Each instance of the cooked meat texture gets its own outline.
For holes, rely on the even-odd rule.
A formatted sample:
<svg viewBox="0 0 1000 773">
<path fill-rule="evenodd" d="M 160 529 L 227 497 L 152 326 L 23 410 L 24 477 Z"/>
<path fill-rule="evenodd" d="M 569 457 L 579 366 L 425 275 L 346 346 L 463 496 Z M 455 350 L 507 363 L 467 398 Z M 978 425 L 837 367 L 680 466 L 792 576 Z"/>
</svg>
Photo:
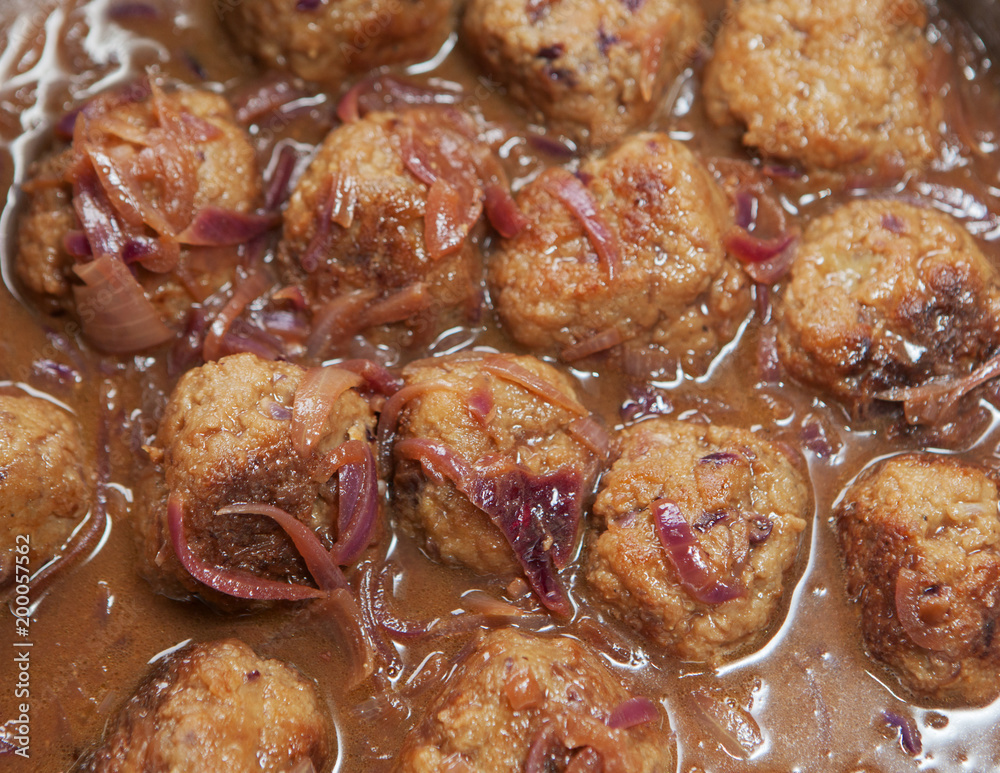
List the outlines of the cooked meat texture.
<svg viewBox="0 0 1000 773">
<path fill-rule="evenodd" d="M 838 3 L 797 0 L 749 0 L 729 3 L 727 19 L 715 42 L 715 54 L 706 69 L 704 91 L 708 113 L 717 124 L 737 123 L 744 129 L 743 142 L 768 156 L 799 163 L 809 169 L 844 171 L 879 171 L 923 166 L 935 157 L 939 142 L 938 125 L 943 113 L 939 94 L 927 80 L 933 54 L 923 32 L 927 14 L 922 2 L 903 3 L 896 0 L 850 0 Z"/>
<path fill-rule="evenodd" d="M 336 477 L 329 483 L 322 462 L 330 452 L 349 439 L 368 442 L 374 437 L 375 419 L 367 400 L 354 389 L 347 390 L 334 404 L 316 445 L 306 457 L 300 454 L 293 439 L 292 414 L 296 393 L 306 372 L 293 364 L 265 361 L 252 354 L 236 354 L 186 372 L 170 396 L 154 444 L 147 449 L 157 469 L 146 477 L 147 489 L 137 524 L 144 562 L 143 572 L 159 593 L 183 600 L 195 594 L 224 611 L 255 605 L 218 593 L 195 580 L 183 568 L 173 550 L 168 522 L 167 499 L 172 493 L 183 501 L 185 533 L 194 555 L 208 564 L 269 579 L 311 585 L 311 576 L 289 539 L 268 517 L 251 515 L 216 515 L 219 508 L 239 503 L 276 505 L 312 528 L 329 548 L 337 537 Z"/>
<path fill-rule="evenodd" d="M 406 386 L 428 385 L 425 391 L 412 399 L 402 410 L 398 424 L 397 440 L 418 439 L 443 444 L 469 464 L 502 460 L 515 464 L 538 477 L 562 470 L 578 475 L 583 493 L 591 490 L 598 471 L 597 456 L 570 432 L 571 423 L 589 414 L 579 402 L 570 378 L 533 357 L 504 354 L 465 354 L 418 361 L 403 369 Z M 421 536 L 429 553 L 451 565 L 465 565 L 481 573 L 510 575 L 520 571 L 514 552 L 498 527 L 450 482 L 428 476 L 417 460 L 397 460 L 394 478 L 393 510 L 404 528 Z M 572 409 L 554 403 L 526 387 L 486 368 L 492 362 L 524 369 L 560 393 Z"/>
<path fill-rule="evenodd" d="M 92 498 L 93 477 L 84 460 L 89 456 L 84 449 L 78 426 L 74 418 L 49 401 L 35 397 L 0 394 L 0 595 L 14 581 L 14 558 L 19 536 L 29 538 L 29 570 L 34 573 L 57 552 L 75 527 L 87 514 Z"/>
<path fill-rule="evenodd" d="M 1000 283 L 997 272 L 959 222 L 942 213 L 894 201 L 858 200 L 812 222 L 804 234 L 785 291 L 775 304 L 778 353 L 783 364 L 794 377 L 807 384 L 827 390 L 854 410 L 867 406 L 881 390 L 920 385 L 933 378 L 965 376 L 981 364 L 1000 346 Z"/>
<path fill-rule="evenodd" d="M 303 3 L 298 0 L 226 0 L 221 4 L 223 20 L 239 43 L 267 67 L 287 71 L 306 79 L 339 87 L 343 81 L 380 66 L 426 60 L 436 53 L 455 26 L 455 0 L 341 0 L 330 2 Z"/>
<path fill-rule="evenodd" d="M 805 477 L 782 451 L 756 434 L 742 429 L 655 418 L 622 430 L 618 439 L 620 456 L 603 478 L 593 511 L 604 520 L 603 531 L 595 530 L 588 541 L 587 578 L 596 599 L 604 603 L 611 614 L 668 652 L 687 661 L 716 663 L 738 648 L 757 643 L 774 618 L 809 515 L 810 498 Z M 670 557 L 654 521 L 655 504 L 668 499 L 690 527 L 701 560 L 713 581 L 742 589 L 740 596 L 718 603 L 706 603 L 685 587 L 699 583 L 680 561 Z"/>
<path fill-rule="evenodd" d="M 467 49 L 478 58 L 486 76 L 502 85 L 512 97 L 528 108 L 530 119 L 588 148 L 610 144 L 630 130 L 643 127 L 657 111 L 675 77 L 693 60 L 704 19 L 699 4 L 690 0 L 650 0 L 638 3 L 615 0 L 585 0 L 581 2 L 526 2 L 522 0 L 471 0 L 465 11 L 462 32 Z"/>
<path fill-rule="evenodd" d="M 911 453 L 891 458 L 866 470 L 847 491 L 835 515 L 849 593 L 861 601 L 861 630 L 870 653 L 894 670 L 901 682 L 921 699 L 950 704 L 983 705 L 1000 695 L 1000 640 L 994 635 L 1000 618 L 1000 524 L 997 475 L 955 458 L 926 453 Z"/>
<path fill-rule="evenodd" d="M 708 172 L 683 145 L 661 134 L 639 134 L 623 142 L 605 158 L 584 162 L 581 175 L 595 209 L 618 245 L 620 260 L 612 279 L 606 261 L 601 259 L 587 225 L 556 194 L 566 182 L 563 170 L 546 172 L 518 195 L 518 202 L 529 223 L 517 237 L 503 241 L 489 266 L 490 287 L 502 322 L 516 340 L 537 353 L 555 354 L 570 362 L 607 347 L 619 366 L 634 375 L 675 374 L 678 363 L 692 375 L 703 372 L 723 345 L 734 337 L 751 306 L 750 281 L 723 247 L 723 236 L 731 221 L 725 197 Z"/>
<path fill-rule="evenodd" d="M 656 720 L 626 729 L 612 729 L 605 724 L 617 707 L 633 697 L 593 653 L 578 642 L 569 638 L 527 635 L 509 628 L 488 634 L 478 647 L 464 660 L 418 726 L 409 734 L 394 770 L 398 773 L 458 770 L 474 773 L 521 773 L 530 753 L 541 754 L 539 770 L 562 770 L 575 762 L 574 770 L 601 770 L 610 772 L 663 773 L 674 770 L 674 753 L 667 716 L 658 706 Z"/>
<path fill-rule="evenodd" d="M 248 645 L 234 639 L 189 646 L 161 662 L 123 709 L 100 746 L 86 755 L 74 769 L 79 773 L 171 773 L 175 771 L 232 771 L 236 773 L 284 773 L 311 764 L 320 771 L 329 757 L 329 722 L 314 684 L 284 662 L 258 657 Z"/>
<path fill-rule="evenodd" d="M 335 318 L 334 329 L 341 335 L 384 324 L 401 323 L 415 342 L 429 343 L 434 334 L 479 317 L 481 269 L 475 226 L 444 255 L 429 247 L 425 223 L 428 216 L 430 187 L 407 168 L 403 155 L 424 142 L 453 158 L 490 152 L 463 131 L 472 129 L 469 117 L 454 110 L 417 110 L 399 114 L 373 113 L 356 122 L 340 126 L 328 136 L 294 190 L 284 216 L 284 235 L 278 251 L 289 281 L 301 284 L 316 315 L 316 326 Z M 371 329 L 368 337 L 378 340 L 378 329 Z M 478 206 L 479 201 L 460 204 Z"/>
<path fill-rule="evenodd" d="M 224 98 L 211 92 L 185 88 L 162 96 L 174 108 L 214 127 L 210 136 L 200 127 L 192 129 L 193 134 L 179 138 L 163 132 L 153 99 L 144 91 L 141 99 L 104 97 L 109 108 L 92 121 L 101 124 L 107 156 L 127 159 L 121 164 L 132 169 L 151 208 L 174 221 L 181 215 L 173 211 L 177 204 L 167 186 L 178 185 L 182 174 L 174 164 L 170 143 L 182 142 L 193 155 L 192 216 L 208 206 L 245 213 L 251 210 L 261 195 L 255 152 L 244 131 L 235 122 L 232 109 Z M 18 278 L 48 310 L 74 308 L 72 286 L 81 284 L 72 268 L 78 260 L 66 250 L 66 235 L 82 228 L 74 206 L 73 184 L 68 177 L 78 149 L 71 146 L 57 150 L 35 164 L 22 188 L 27 197 L 25 212 L 18 225 L 16 267 Z M 203 299 L 232 279 L 235 259 L 206 247 L 182 247 L 177 268 L 158 274 L 134 263 L 139 281 L 158 313 L 169 324 L 180 325 L 192 303 Z M 169 174 L 162 171 L 156 164 L 169 163 Z M 148 226 L 144 235 L 159 238 Z M 144 155 L 141 142 L 152 143 Z"/>
</svg>

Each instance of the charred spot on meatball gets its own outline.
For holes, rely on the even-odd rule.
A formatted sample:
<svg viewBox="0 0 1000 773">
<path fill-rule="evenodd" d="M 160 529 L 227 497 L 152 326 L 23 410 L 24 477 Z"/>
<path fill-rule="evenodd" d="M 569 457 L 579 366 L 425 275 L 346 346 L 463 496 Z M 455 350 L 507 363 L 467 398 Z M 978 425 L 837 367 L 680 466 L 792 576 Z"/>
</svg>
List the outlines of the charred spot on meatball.
<svg viewBox="0 0 1000 773">
<path fill-rule="evenodd" d="M 953 413 L 960 398 L 974 383 L 953 394 L 948 390 L 973 374 L 1000 348 L 1000 276 L 961 224 L 946 214 L 895 201 L 858 200 L 810 223 L 799 247 L 786 288 L 775 304 L 778 354 L 783 365 L 797 380 L 821 388 L 843 402 L 857 416 L 877 399 L 903 403 L 908 422 L 931 425 Z"/>
<path fill-rule="evenodd" d="M 909 453 L 880 462 L 867 470 L 849 487 L 835 515 L 849 593 L 861 602 L 861 631 L 870 654 L 891 668 L 902 684 L 920 699 L 948 705 L 983 705 L 999 695 L 1000 645 L 994 634 L 1000 613 L 1000 518 L 997 475 L 959 459 L 926 453 Z"/>
<path fill-rule="evenodd" d="M 587 580 L 595 595 L 614 616 L 658 646 L 683 660 L 716 663 L 739 648 L 756 643 L 773 622 L 809 516 L 810 497 L 804 475 L 778 448 L 756 434 L 742 429 L 653 418 L 622 430 L 617 440 L 618 459 L 603 477 L 593 511 L 604 522 L 588 538 Z"/>
<path fill-rule="evenodd" d="M 706 70 L 704 90 L 709 116 L 719 125 L 738 123 L 743 129 L 743 142 L 770 157 L 800 163 L 809 169 L 900 174 L 904 169 L 925 166 L 938 154 L 938 128 L 943 112 L 940 95 L 930 84 L 931 49 L 923 31 L 927 15 L 922 1 L 904 4 L 891 0 L 852 0 L 848 3 L 828 4 L 796 0 L 750 0 L 728 4 L 729 20 L 716 39 L 714 55 Z"/>
<path fill-rule="evenodd" d="M 281 772 L 301 769 L 311 764 L 313 770 L 322 770 L 330 756 L 330 723 L 314 684 L 285 662 L 258 657 L 248 645 L 233 639 L 188 646 L 163 660 L 124 707 L 100 745 L 82 758 L 74 769 L 79 773 L 123 773 L 127 771 L 226 770 Z"/>
<path fill-rule="evenodd" d="M 495 773 L 519 773 L 524 770 L 562 769 L 573 760 L 586 769 L 651 773 L 674 769 L 674 754 L 668 722 L 661 707 L 647 698 L 634 698 L 594 654 L 576 640 L 528 635 L 508 628 L 490 634 L 467 656 L 405 743 L 394 771 L 400 773 L 454 769 Z M 630 722 L 622 722 L 623 707 L 628 707 Z"/>
<path fill-rule="evenodd" d="M 462 31 L 467 48 L 478 58 L 487 76 L 503 85 L 512 97 L 529 109 L 532 119 L 586 147 L 598 147 L 612 143 L 633 128 L 642 127 L 655 114 L 675 77 L 692 61 L 704 14 L 696 3 L 686 0 L 651 0 L 641 3 L 623 3 L 618 0 L 587 0 L 583 2 L 530 3 L 523 0 L 472 0 L 465 9 Z"/>
<path fill-rule="evenodd" d="M 378 508 L 377 482 L 372 440 L 376 426 L 373 409 L 362 392 L 360 377 L 348 371 L 306 370 L 291 364 L 265 361 L 251 354 L 236 354 L 187 372 L 169 399 L 154 443 L 148 450 L 156 466 L 145 479 L 146 504 L 137 522 L 145 575 L 160 593 L 183 600 L 195 595 L 223 610 L 254 608 L 273 600 L 317 597 L 314 584 L 321 581 L 281 524 L 286 517 L 304 524 L 338 563 L 351 564 L 377 534 L 373 512 L 360 513 L 362 533 L 354 534 L 340 503 L 361 497 L 369 508 Z M 361 481 L 349 490 L 344 468 Z M 254 592 L 254 581 L 276 592 Z M 210 582 L 211 573 L 234 581 Z M 285 512 L 275 518 L 266 517 L 272 508 Z M 236 579 L 246 584 L 233 590 Z"/>
<path fill-rule="evenodd" d="M 534 352 L 554 355 L 571 362 L 607 358 L 633 376 L 675 375 L 679 365 L 694 376 L 705 371 L 723 346 L 735 336 L 751 307 L 750 281 L 722 244 L 731 219 L 725 196 L 706 169 L 683 145 L 662 134 L 639 134 L 623 142 L 604 158 L 585 161 L 578 176 L 557 168 L 546 171 L 518 195 L 518 202 L 528 225 L 514 238 L 503 241 L 489 265 L 489 282 L 499 317 L 511 335 Z"/>
</svg>

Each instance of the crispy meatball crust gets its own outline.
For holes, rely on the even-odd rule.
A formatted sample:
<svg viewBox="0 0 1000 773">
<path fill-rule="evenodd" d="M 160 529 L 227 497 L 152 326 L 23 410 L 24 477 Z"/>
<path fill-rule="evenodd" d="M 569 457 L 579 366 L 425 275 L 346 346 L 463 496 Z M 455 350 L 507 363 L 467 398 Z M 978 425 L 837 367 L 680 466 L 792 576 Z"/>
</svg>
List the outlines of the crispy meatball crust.
<svg viewBox="0 0 1000 773">
<path fill-rule="evenodd" d="M 880 390 L 918 385 L 932 378 L 965 376 L 1000 347 L 1000 282 L 996 271 L 960 223 L 941 213 L 894 201 L 858 200 L 812 222 L 806 231 L 784 292 L 775 305 L 778 353 L 786 369 L 799 380 L 826 390 L 855 410 L 868 404 Z"/>
<path fill-rule="evenodd" d="M 300 0 L 215 0 L 215 7 L 237 41 L 266 66 L 291 72 L 307 80 L 339 86 L 343 80 L 380 66 L 425 60 L 437 52 L 455 25 L 455 0 L 350 0 L 316 3 L 315 9 L 301 8 Z"/>
<path fill-rule="evenodd" d="M 738 647 L 755 642 L 772 621 L 809 516 L 810 496 L 805 477 L 780 450 L 754 433 L 733 427 L 703 425 L 658 418 L 622 430 L 618 439 L 620 456 L 602 480 L 593 513 L 604 520 L 604 530 L 590 536 L 586 576 L 596 598 L 606 604 L 611 614 L 659 646 L 683 660 L 715 663 Z M 681 585 L 678 572 L 661 545 L 653 519 L 653 504 L 664 497 L 674 503 L 691 526 L 705 560 L 721 580 L 737 581 L 746 592 L 740 597 L 714 605 L 699 601 Z"/>
<path fill-rule="evenodd" d="M 995 635 L 1000 616 L 1000 523 L 996 474 L 954 458 L 925 453 L 912 453 L 891 458 L 866 470 L 848 489 L 835 515 L 849 593 L 861 601 L 861 630 L 870 653 L 893 669 L 900 681 L 921 699 L 942 704 L 982 705 L 1000 696 L 1000 639 Z"/>
<path fill-rule="evenodd" d="M 425 439 L 445 444 L 469 463 L 494 457 L 512 459 L 537 476 L 563 469 L 579 472 L 584 493 L 590 492 L 599 469 L 596 456 L 567 430 L 570 423 L 586 413 L 568 376 L 532 357 L 502 354 L 466 354 L 413 362 L 402 371 L 406 385 L 436 384 L 407 404 L 399 417 L 397 439 Z M 399 460 L 394 475 L 394 505 L 397 518 L 408 531 L 421 535 L 428 552 L 451 565 L 464 565 L 484 574 L 510 575 L 520 571 L 516 556 L 499 529 L 449 481 L 437 482 L 427 476 L 418 461 Z M 551 384 L 571 404 L 579 407 L 578 413 L 554 404 L 525 388 L 483 368 L 489 359 L 512 364 Z M 472 406 L 484 397 L 492 407 L 486 416 L 479 415 Z"/>
<path fill-rule="evenodd" d="M 80 283 L 72 269 L 77 261 L 65 248 L 65 236 L 81 226 L 73 205 L 73 187 L 66 178 L 73 161 L 74 151 L 72 145 L 38 161 L 22 188 L 27 195 L 26 210 L 18 225 L 15 265 L 18 278 L 49 310 L 74 308 L 72 285 Z M 206 91 L 186 88 L 171 92 L 166 98 L 218 130 L 218 135 L 192 143 L 197 159 L 194 213 L 209 206 L 245 213 L 251 210 L 261 195 L 255 151 L 244 131 L 235 122 L 232 109 L 223 97 Z M 233 261 L 222 260 L 216 255 L 206 260 L 206 249 L 184 247 L 176 270 L 158 274 L 137 266 L 137 278 L 162 319 L 175 327 L 181 324 L 192 303 L 203 299 L 232 279 Z M 152 100 L 148 97 L 115 105 L 107 115 L 133 135 L 145 135 L 159 126 Z M 156 185 L 145 191 L 154 209 L 168 207 Z M 119 145 L 131 148 L 132 144 L 122 138 Z"/>
<path fill-rule="evenodd" d="M 638 773 L 666 773 L 674 770 L 674 752 L 667 718 L 659 708 L 657 719 L 625 730 L 610 730 L 604 725 L 613 710 L 631 697 L 617 676 L 612 675 L 595 655 L 578 642 L 567 638 L 530 636 L 508 628 L 491 633 L 461 665 L 416 729 L 407 737 L 396 767 L 396 773 L 413 773 L 456 769 L 480 773 L 521 773 L 532 744 L 551 726 L 561 742 L 575 731 L 582 740 L 587 726 L 597 722 L 597 732 L 616 748 L 615 760 L 602 760 L 601 770 L 626 770 Z M 556 758 L 570 756 L 559 747 Z M 569 741 L 566 746 L 582 746 L 586 743 Z"/>
<path fill-rule="evenodd" d="M 161 663 L 123 709 L 101 745 L 85 757 L 74 769 L 79 773 L 170 773 L 183 770 L 285 773 L 308 760 L 320 771 L 329 757 L 329 723 L 314 684 L 283 662 L 258 657 L 245 643 L 233 639 L 188 646 Z"/>
<path fill-rule="evenodd" d="M 605 158 L 584 162 L 581 175 L 609 229 L 616 234 L 621 253 L 614 279 L 598 256 L 582 222 L 554 195 L 544 176 L 522 190 L 517 200 L 529 223 L 517 237 L 503 242 L 489 265 L 489 279 L 494 301 L 503 324 L 517 341 L 535 351 L 575 359 L 588 342 L 608 336 L 619 342 L 610 351 L 633 376 L 657 371 L 673 375 L 679 362 L 691 374 L 703 373 L 723 345 L 734 337 L 751 306 L 750 281 L 723 247 L 723 236 L 731 220 L 725 197 L 708 172 L 683 145 L 662 134 L 640 134 L 623 142 Z"/>
<path fill-rule="evenodd" d="M 374 437 L 375 419 L 370 405 L 356 390 L 348 390 L 334 404 L 319 441 L 309 458 L 302 457 L 293 443 L 291 414 L 296 392 L 306 372 L 293 364 L 265 361 L 251 354 L 236 354 L 187 372 L 171 394 L 154 444 L 148 450 L 158 469 L 148 479 L 147 507 L 136 521 L 141 542 L 145 574 L 159 592 L 183 600 L 194 594 L 223 609 L 244 609 L 246 602 L 216 593 L 189 576 L 174 553 L 169 532 L 167 498 L 171 493 L 180 497 L 185 506 L 185 531 L 193 552 L 207 563 L 271 579 L 310 584 L 308 570 L 282 531 L 267 518 L 238 515 L 218 516 L 215 511 L 231 503 L 274 504 L 310 526 L 329 547 L 336 538 L 336 500 L 319 473 L 324 455 L 349 439 L 369 442 Z"/>
<path fill-rule="evenodd" d="M 284 215 L 284 234 L 278 251 L 288 280 L 302 285 L 311 306 L 318 312 L 328 303 L 351 293 L 368 294 L 368 303 L 376 303 L 416 285 L 423 286 L 425 301 L 399 320 L 416 340 L 428 342 L 435 333 L 478 318 L 481 296 L 481 267 L 476 234 L 471 232 L 458 249 L 441 256 L 433 256 L 427 248 L 424 227 L 430 189 L 404 165 L 401 142 L 408 131 L 416 131 L 442 142 L 457 127 L 467 128 L 467 117 L 456 111 L 413 110 L 403 114 L 375 113 L 333 130 L 298 183 Z M 322 226 L 325 201 L 333 190 L 339 212 L 325 237 L 316 235 Z M 378 327 L 369 330 L 369 337 L 378 338 Z"/>
<path fill-rule="evenodd" d="M 36 571 L 55 554 L 87 512 L 92 499 L 93 476 L 85 461 L 89 455 L 84 449 L 77 423 L 74 418 L 52 403 L 36 397 L 0 394 L 0 597 L 14 580 L 14 559 L 16 548 L 25 543 L 18 537 L 27 537 L 29 542 L 28 562 L 31 572 Z"/>
<path fill-rule="evenodd" d="M 718 124 L 737 123 L 744 127 L 743 143 L 775 158 L 799 162 L 809 168 L 839 171 L 923 166 L 935 157 L 939 143 L 938 126 L 943 111 L 939 96 L 927 82 L 931 56 L 930 46 L 923 33 L 927 13 L 922 3 L 896 0 L 853 0 L 837 3 L 819 3 L 802 0 L 731 0 L 705 76 L 704 91 L 709 116 Z"/>
<path fill-rule="evenodd" d="M 698 4 L 689 0 L 649 0 L 637 4 L 614 0 L 585 0 L 581 2 L 526 2 L 522 0 L 471 0 L 466 9 L 462 29 L 467 48 L 479 59 L 486 74 L 507 88 L 509 94 L 529 109 L 532 119 L 586 147 L 604 146 L 651 120 L 674 78 L 691 61 L 704 17 Z"/>
</svg>

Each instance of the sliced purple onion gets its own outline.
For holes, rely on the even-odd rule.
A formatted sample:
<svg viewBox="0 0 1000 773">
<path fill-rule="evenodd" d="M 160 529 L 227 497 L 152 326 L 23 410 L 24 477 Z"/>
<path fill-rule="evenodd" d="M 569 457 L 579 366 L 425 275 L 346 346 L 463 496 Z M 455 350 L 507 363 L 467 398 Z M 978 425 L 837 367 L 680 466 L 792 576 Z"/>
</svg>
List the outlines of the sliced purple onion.
<svg viewBox="0 0 1000 773">
<path fill-rule="evenodd" d="M 627 729 L 654 721 L 659 717 L 658 705 L 647 697 L 636 697 L 625 701 L 617 706 L 612 712 L 606 724 L 613 729 Z"/>
<path fill-rule="evenodd" d="M 192 222 L 175 239 L 182 244 L 202 246 L 232 246 L 244 244 L 257 237 L 262 235 L 275 226 L 278 222 L 272 213 L 260 214 L 243 213 L 212 206 L 208 206 L 199 211 Z"/>
<path fill-rule="evenodd" d="M 609 281 L 615 278 L 621 262 L 621 253 L 618 235 L 608 224 L 601 213 L 591 192 L 575 175 L 559 167 L 553 167 L 539 180 L 544 188 L 559 201 L 563 203 L 580 222 L 590 242 L 607 273 Z"/>
<path fill-rule="evenodd" d="M 324 463 L 324 474 L 338 469 L 339 508 L 338 513 L 338 538 L 330 552 L 334 560 L 341 565 L 350 565 L 356 561 L 372 541 L 378 522 L 379 491 L 375 459 L 368 444 L 360 440 L 349 440 L 342 444 Z"/>
<path fill-rule="evenodd" d="M 304 459 L 310 456 L 321 439 L 323 431 L 331 412 L 339 399 L 348 391 L 359 386 L 362 382 L 361 377 L 354 373 L 335 367 L 323 367 L 308 370 L 296 390 L 293 405 L 292 441 L 296 452 Z"/>
<path fill-rule="evenodd" d="M 883 720 L 890 726 L 899 731 L 901 746 L 906 753 L 912 756 L 918 756 L 922 750 L 922 739 L 913 719 L 885 709 L 882 713 Z"/>
</svg>

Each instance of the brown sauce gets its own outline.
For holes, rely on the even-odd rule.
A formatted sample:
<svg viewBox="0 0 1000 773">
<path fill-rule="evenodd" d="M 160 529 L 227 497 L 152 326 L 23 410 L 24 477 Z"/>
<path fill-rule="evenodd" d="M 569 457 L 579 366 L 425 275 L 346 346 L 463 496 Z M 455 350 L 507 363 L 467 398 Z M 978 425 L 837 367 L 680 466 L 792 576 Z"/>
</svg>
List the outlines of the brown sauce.
<svg viewBox="0 0 1000 773">
<path fill-rule="evenodd" d="M 1000 769 L 1000 702 L 976 711 L 929 708 L 909 703 L 895 679 L 863 652 L 856 607 L 846 596 L 831 517 L 834 502 L 847 483 L 876 458 L 917 447 L 912 438 L 890 438 L 884 422 L 851 427 L 841 409 L 793 385 L 758 385 L 755 375 L 760 319 L 755 315 L 707 376 L 661 384 L 677 416 L 696 411 L 743 426 L 765 426 L 801 445 L 802 426 L 819 420 L 834 448 L 826 457 L 806 449 L 816 509 L 782 607 L 783 619 L 762 648 L 729 662 L 716 672 L 673 662 L 621 634 L 632 650 L 613 664 L 627 680 L 666 705 L 677 741 L 681 771 L 986 771 Z M 102 358 L 90 352 L 68 318 L 44 318 L 22 300 L 12 277 L 12 238 L 19 199 L 16 185 L 50 142 L 53 122 L 85 98 L 154 66 L 166 76 L 194 84 L 204 80 L 231 96 L 260 75 L 224 34 L 210 2 L 157 3 L 159 18 L 108 18 L 109 1 L 28 3 L 12 0 L 0 8 L 0 184 L 10 191 L 2 222 L 4 289 L 0 290 L 0 388 L 33 388 L 71 406 L 92 446 L 100 420 L 151 434 L 171 383 L 162 357 Z M 342 689 L 345 664 L 328 640 L 285 611 L 236 618 L 218 615 L 198 604 L 182 604 L 158 597 L 137 574 L 130 515 L 137 470 L 126 432 L 112 433 L 112 528 L 93 560 L 62 579 L 35 609 L 30 626 L 30 760 L 0 754 L 0 770 L 65 771 L 100 735 L 160 653 L 185 641 L 236 636 L 266 655 L 289 661 L 317 682 L 336 722 L 338 751 L 334 770 L 388 770 L 407 730 L 416 723 L 434 690 L 416 694 L 391 709 L 371 683 L 347 694 Z M 990 258 L 999 262 L 1000 206 L 994 197 L 1000 161 L 1000 130 L 988 118 L 1000 116 L 992 63 L 972 33 L 932 11 L 932 28 L 953 43 L 964 79 L 959 91 L 973 123 L 953 129 L 937 165 L 895 187 L 893 193 L 917 197 L 964 220 Z M 383 549 L 401 568 L 395 590 L 397 608 L 421 620 L 462 608 L 462 594 L 475 587 L 502 593 L 503 583 L 432 563 L 401 535 L 392 535 Z M 418 81 L 441 79 L 464 86 L 468 107 L 512 131 L 502 151 L 516 187 L 525 184 L 546 160 L 518 135 L 518 114 L 493 85 L 476 79 L 475 69 L 457 49 L 408 72 Z M 681 80 L 655 124 L 706 157 L 746 157 L 734 135 L 710 128 L 700 103 L 697 67 Z M 695 709 L 690 694 L 702 686 L 720 690 L 751 712 L 765 740 L 749 761 L 731 756 Z M 257 125 L 254 139 L 264 164 L 278 141 L 295 141 L 304 149 L 322 140 L 339 94 L 319 95 L 304 115 Z M 812 218 L 851 196 L 887 191 L 861 188 L 835 193 L 820 180 L 779 180 L 784 207 L 793 218 Z M 614 376 L 580 372 L 586 402 L 613 426 L 619 423 L 624 387 Z M 0 723 L 14 717 L 14 618 L 4 613 L 0 625 Z M 469 640 L 428 638 L 408 644 L 401 652 L 405 668 L 393 683 L 404 686 L 437 651 L 450 660 Z M 920 755 L 909 756 L 882 717 L 884 710 L 913 718 L 923 740 Z M 989 428 L 967 453 L 970 458 L 995 459 L 1000 441 L 1000 415 L 993 411 Z M 456 337 L 503 350 L 514 349 L 492 323 Z M 44 359 L 80 368 L 79 383 L 54 384 L 38 369 Z M 586 638 L 578 622 L 597 613 L 580 607 L 573 625 L 554 624 L 550 629 Z M 957 151 L 970 132 L 979 140 L 968 165 Z M 101 382 L 108 385 L 109 405 L 101 405 Z"/>
</svg>

